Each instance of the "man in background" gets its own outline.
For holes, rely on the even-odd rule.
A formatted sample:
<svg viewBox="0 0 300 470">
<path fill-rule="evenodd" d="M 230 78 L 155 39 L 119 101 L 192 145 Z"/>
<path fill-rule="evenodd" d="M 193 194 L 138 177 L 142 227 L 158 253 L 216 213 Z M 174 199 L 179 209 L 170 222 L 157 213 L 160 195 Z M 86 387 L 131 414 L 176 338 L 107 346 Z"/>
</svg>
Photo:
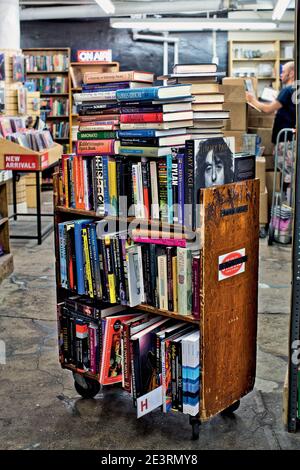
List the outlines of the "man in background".
<svg viewBox="0 0 300 470">
<path fill-rule="evenodd" d="M 246 98 L 249 103 L 252 104 L 261 111 L 267 114 L 271 114 L 277 111 L 275 118 L 272 135 L 272 142 L 275 146 L 277 140 L 277 136 L 282 129 L 289 128 L 295 129 L 296 125 L 296 103 L 294 98 L 295 94 L 295 75 L 294 68 L 295 70 L 294 62 L 288 62 L 283 67 L 281 75 L 281 79 L 283 87 L 278 96 L 272 103 L 263 103 L 259 101 L 250 93 L 246 91 Z M 284 133 L 280 136 L 280 141 L 284 141 Z M 291 136 L 288 136 L 290 141 Z"/>
</svg>

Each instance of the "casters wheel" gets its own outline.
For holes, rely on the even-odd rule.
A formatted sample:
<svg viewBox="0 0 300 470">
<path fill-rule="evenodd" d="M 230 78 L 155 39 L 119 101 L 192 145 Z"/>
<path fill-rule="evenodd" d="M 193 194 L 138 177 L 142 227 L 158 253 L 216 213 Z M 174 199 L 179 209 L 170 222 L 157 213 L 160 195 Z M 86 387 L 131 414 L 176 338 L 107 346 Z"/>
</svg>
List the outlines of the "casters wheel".
<svg viewBox="0 0 300 470">
<path fill-rule="evenodd" d="M 240 405 L 240 400 L 237 401 L 221 412 L 221 415 L 226 416 L 232 415 L 239 407 Z"/>
<path fill-rule="evenodd" d="M 273 245 L 274 239 L 274 228 L 270 226 L 268 232 L 268 245 L 271 246 Z"/>
<path fill-rule="evenodd" d="M 189 418 L 191 426 L 192 426 L 192 440 L 198 440 L 199 438 L 199 434 L 201 422 L 198 417 L 190 416 Z"/>
<path fill-rule="evenodd" d="M 74 374 L 74 386 L 77 392 L 84 398 L 93 398 L 99 393 L 100 387 L 100 383 L 95 380 L 88 378 L 84 378 L 80 375 L 80 379 L 76 376 Z"/>
</svg>

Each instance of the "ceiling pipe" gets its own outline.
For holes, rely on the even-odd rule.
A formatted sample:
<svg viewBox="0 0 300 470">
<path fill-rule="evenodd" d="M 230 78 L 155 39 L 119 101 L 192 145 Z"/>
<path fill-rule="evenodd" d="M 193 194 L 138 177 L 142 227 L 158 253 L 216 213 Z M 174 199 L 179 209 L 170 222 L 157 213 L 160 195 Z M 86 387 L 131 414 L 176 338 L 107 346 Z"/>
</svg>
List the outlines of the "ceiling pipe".
<svg viewBox="0 0 300 470">
<path fill-rule="evenodd" d="M 180 0 L 166 3 L 156 1 L 135 3 L 136 2 L 114 2 L 115 8 L 115 13 L 111 15 L 106 14 L 97 4 L 89 5 L 55 7 L 27 8 L 23 8 L 20 13 L 20 17 L 21 21 L 43 20 L 60 19 L 77 19 L 94 18 L 118 16 L 126 16 L 140 14 L 164 14 L 189 13 L 195 13 L 207 11 L 208 0 L 199 0 L 183 1 Z M 209 0 L 209 11 L 218 11 L 221 3 L 220 0 Z M 226 4 L 231 4 L 227 0 Z"/>
</svg>

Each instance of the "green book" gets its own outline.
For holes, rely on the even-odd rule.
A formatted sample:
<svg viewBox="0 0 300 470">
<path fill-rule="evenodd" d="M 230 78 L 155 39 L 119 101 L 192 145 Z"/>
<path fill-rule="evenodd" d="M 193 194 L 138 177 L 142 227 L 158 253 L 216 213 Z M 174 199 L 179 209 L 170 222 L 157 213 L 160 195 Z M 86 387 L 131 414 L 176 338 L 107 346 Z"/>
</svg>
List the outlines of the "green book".
<svg viewBox="0 0 300 470">
<path fill-rule="evenodd" d="M 90 132 L 92 131 L 88 131 L 86 132 L 78 132 L 77 136 L 78 140 L 88 140 L 107 139 L 115 139 L 116 137 L 116 132 L 112 131 L 98 131 Z"/>
</svg>

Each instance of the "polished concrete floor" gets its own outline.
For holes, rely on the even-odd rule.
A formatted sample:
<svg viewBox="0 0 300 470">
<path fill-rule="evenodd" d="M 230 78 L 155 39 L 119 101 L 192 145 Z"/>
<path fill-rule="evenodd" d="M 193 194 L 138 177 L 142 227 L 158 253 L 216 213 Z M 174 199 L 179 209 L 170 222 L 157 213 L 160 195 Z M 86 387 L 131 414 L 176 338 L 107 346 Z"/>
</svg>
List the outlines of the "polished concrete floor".
<svg viewBox="0 0 300 470">
<path fill-rule="evenodd" d="M 290 291 L 290 248 L 282 246 L 268 247 L 265 239 L 260 241 L 260 274 L 257 363 L 257 377 L 254 391 L 242 399 L 240 408 L 232 418 L 217 416 L 201 426 L 199 441 L 191 441 L 191 429 L 187 416 L 171 413 L 165 416 L 157 410 L 137 421 L 130 397 L 118 387 L 104 388 L 94 400 L 82 400 L 74 389 L 71 373 L 60 368 L 57 355 L 53 234 L 38 247 L 35 241 L 20 241 L 12 243 L 15 267 L 14 274 L 0 285 L 0 340 L 5 340 L 7 357 L 6 365 L 0 365 L 0 449 L 144 449 L 148 450 L 171 449 L 295 449 L 300 447 L 300 433 L 295 435 L 287 433 L 282 421 L 282 406 L 283 386 L 287 367 Z"/>
</svg>

